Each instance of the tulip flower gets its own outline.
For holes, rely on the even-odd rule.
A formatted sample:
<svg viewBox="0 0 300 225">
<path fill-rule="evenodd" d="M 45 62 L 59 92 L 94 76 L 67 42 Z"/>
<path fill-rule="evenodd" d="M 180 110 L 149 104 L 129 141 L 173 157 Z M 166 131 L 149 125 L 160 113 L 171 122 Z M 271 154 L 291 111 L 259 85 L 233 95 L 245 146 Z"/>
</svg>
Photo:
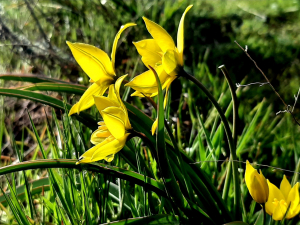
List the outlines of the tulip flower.
<svg viewBox="0 0 300 225">
<path fill-rule="evenodd" d="M 252 167 L 248 160 L 247 159 L 246 166 L 245 179 L 247 187 L 250 193 L 250 194 L 255 201 L 260 204 L 266 203 L 268 200 L 269 192 L 269 188 L 266 180 L 262 173 L 258 173 L 257 170 Z"/>
<path fill-rule="evenodd" d="M 177 48 L 172 38 L 164 28 L 152 21 L 144 17 L 143 18 L 147 28 L 153 39 L 148 39 L 133 43 L 142 57 L 142 60 L 146 67 L 150 69 L 149 65 L 156 70 L 162 85 L 162 90 L 166 89 L 166 93 L 164 103 L 165 106 L 169 87 L 176 78 L 183 66 L 184 35 L 184 22 L 185 16 L 192 6 L 191 4 L 186 9 L 182 16 L 178 29 L 177 40 Z M 151 97 L 156 96 L 158 93 L 157 83 L 152 71 L 149 70 L 137 76 L 131 81 L 124 86 L 129 86 L 135 90 L 137 90 L 130 96 L 137 96 L 142 97 L 146 96 Z M 152 127 L 152 135 L 155 131 L 157 126 L 157 121 L 155 121 Z"/>
<path fill-rule="evenodd" d="M 290 184 L 285 175 L 284 176 L 280 185 L 280 189 L 279 189 L 273 184 L 268 180 L 269 191 L 270 191 L 268 200 L 266 204 L 265 203 L 266 211 L 267 213 L 272 216 L 273 220 L 282 220 L 286 213 L 286 219 L 290 219 L 296 216 L 300 212 L 299 191 L 299 183 L 297 182 L 292 188 Z M 287 209 L 289 209 L 288 211 L 287 213 Z"/>
<path fill-rule="evenodd" d="M 121 84 L 123 80 L 127 75 L 125 75 L 117 79 L 116 83 L 109 86 L 109 92 L 107 97 L 101 96 L 94 96 L 94 100 L 97 108 L 102 116 L 104 121 L 98 123 L 99 127 L 91 136 L 91 142 L 96 145 L 88 150 L 81 156 L 76 164 L 83 163 L 87 163 L 104 159 L 108 162 L 112 161 L 114 159 L 114 155 L 121 150 L 124 146 L 132 128 L 129 119 L 127 110 L 120 97 L 119 91 Z"/>
<path fill-rule="evenodd" d="M 133 23 L 128 23 L 121 27 L 121 28 L 115 37 L 112 48 L 111 59 L 109 57 L 105 52 L 98 48 L 94 46 L 86 44 L 78 43 L 71 43 L 67 41 L 67 43 L 74 57 L 77 62 L 81 67 L 86 74 L 90 77 L 90 81 L 92 84 L 85 92 L 77 103 L 70 109 L 69 115 L 80 112 L 94 105 L 94 100 L 93 95 L 97 96 L 98 95 L 102 96 L 110 85 L 114 83 L 117 78 L 115 71 L 115 59 L 117 44 L 121 34 L 125 29 L 131 26 L 137 25 Z"/>
</svg>

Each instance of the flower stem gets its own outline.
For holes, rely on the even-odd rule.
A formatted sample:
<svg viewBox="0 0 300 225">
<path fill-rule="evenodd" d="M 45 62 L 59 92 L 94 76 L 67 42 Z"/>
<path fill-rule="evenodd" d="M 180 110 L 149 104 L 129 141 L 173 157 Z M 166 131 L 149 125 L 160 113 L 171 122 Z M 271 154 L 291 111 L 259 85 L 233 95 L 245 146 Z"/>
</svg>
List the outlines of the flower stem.
<svg viewBox="0 0 300 225">
<path fill-rule="evenodd" d="M 234 208 L 233 215 L 234 213 L 234 218 L 240 218 L 240 188 L 239 181 L 237 163 L 236 165 L 235 160 L 237 160 L 236 153 L 236 148 L 228 122 L 220 106 L 216 100 L 212 95 L 200 81 L 199 81 L 193 76 L 184 71 L 180 75 L 186 78 L 194 83 L 200 89 L 204 92 L 204 93 L 209 99 L 217 110 L 223 123 L 229 146 L 232 162 L 232 168 L 234 192 Z"/>
</svg>

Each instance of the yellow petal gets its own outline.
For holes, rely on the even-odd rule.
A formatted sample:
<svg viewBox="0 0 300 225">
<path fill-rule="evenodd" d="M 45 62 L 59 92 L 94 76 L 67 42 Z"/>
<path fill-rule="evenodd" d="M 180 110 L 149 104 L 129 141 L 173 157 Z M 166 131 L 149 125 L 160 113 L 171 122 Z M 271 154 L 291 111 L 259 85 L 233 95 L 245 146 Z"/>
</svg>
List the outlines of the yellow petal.
<svg viewBox="0 0 300 225">
<path fill-rule="evenodd" d="M 103 84 L 100 86 L 96 83 L 93 83 L 85 92 L 80 99 L 78 103 L 78 107 L 77 112 L 79 115 L 79 112 L 91 107 L 92 106 L 94 105 L 94 95 L 103 95 L 107 88 L 108 88 L 109 84 L 105 83 L 101 83 Z"/>
<path fill-rule="evenodd" d="M 123 110 L 117 107 L 108 107 L 102 111 L 102 116 L 108 129 L 113 136 L 118 139 L 125 135 L 125 122 L 126 116 L 123 111 Z"/>
<path fill-rule="evenodd" d="M 115 74 L 112 65 L 108 56 L 105 52 L 100 49 L 95 47 L 95 46 L 79 43 L 73 43 L 67 42 L 67 43 L 71 50 L 74 57 L 77 62 L 88 76 L 95 82 L 101 78 L 99 77 L 108 76 L 114 76 Z"/>
<path fill-rule="evenodd" d="M 95 104 L 97 108 L 100 113 L 105 109 L 112 106 L 116 107 L 120 107 L 119 106 L 118 102 L 116 102 L 107 97 L 101 96 L 94 96 L 94 98 Z"/>
<path fill-rule="evenodd" d="M 184 21 L 186 13 L 188 12 L 193 5 L 191 5 L 187 7 L 181 18 L 178 29 L 177 38 L 177 46 L 179 54 L 179 63 L 182 67 L 183 65 L 183 58 L 184 42 Z"/>
<path fill-rule="evenodd" d="M 133 23 L 128 23 L 124 25 L 120 27 L 120 29 L 116 35 L 114 40 L 112 49 L 111 58 L 112 68 L 115 69 L 115 60 L 116 50 L 119 38 L 120 38 L 120 36 L 125 29 L 132 26 L 133 26 L 137 25 Z"/>
<path fill-rule="evenodd" d="M 273 204 L 274 200 L 275 199 L 279 200 L 277 201 L 286 200 L 284 196 L 278 188 L 268 180 L 267 181 L 269 188 L 269 195 L 268 200 L 265 205 L 266 209 L 266 212 L 270 215 L 272 215 L 274 213 L 275 209 L 275 205 Z"/>
<path fill-rule="evenodd" d="M 175 50 L 175 45 L 173 40 L 172 38 L 166 30 L 159 25 L 154 22 L 150 20 L 145 17 L 143 17 L 143 19 L 149 32 L 163 52 L 165 52 L 169 49 Z"/>
<path fill-rule="evenodd" d="M 151 130 L 153 136 L 156 131 L 158 123 L 158 119 L 157 117 L 153 124 Z"/>
<path fill-rule="evenodd" d="M 71 116 L 73 114 L 78 112 L 78 103 L 74 104 L 70 110 L 68 115 Z"/>
<path fill-rule="evenodd" d="M 290 203 L 289 213 L 288 211 L 287 218 L 291 218 L 295 216 L 299 213 L 298 209 L 299 205 L 299 184 L 298 181 L 290 191 L 288 195 L 287 202 L 288 206 Z"/>
<path fill-rule="evenodd" d="M 261 204 L 267 202 L 269 193 L 268 185 L 263 175 L 258 173 L 251 165 L 247 159 L 246 165 L 246 169 L 245 178 L 246 184 L 250 194 L 252 197 L 256 202 Z"/>
<path fill-rule="evenodd" d="M 154 73 L 150 70 L 147 71 L 137 76 L 132 80 L 128 83 L 124 85 L 127 86 L 129 86 L 135 90 L 142 93 L 152 93 L 157 92 L 157 85 L 155 77 L 153 74 Z M 164 70 L 162 65 L 155 68 L 161 82 L 162 83 L 164 83 L 169 76 L 168 75 Z"/>
<path fill-rule="evenodd" d="M 120 88 L 123 81 L 128 75 L 126 75 L 128 74 L 124 75 L 118 78 L 116 82 L 115 83 L 115 89 L 116 95 L 121 105 L 122 103 L 122 101 L 120 97 Z"/>
<path fill-rule="evenodd" d="M 178 73 L 178 58 L 177 53 L 173 50 L 169 50 L 171 49 L 167 50 L 163 56 L 162 62 L 165 72 L 171 76 L 176 76 Z"/>
<path fill-rule="evenodd" d="M 104 130 L 102 129 L 98 129 L 92 133 L 90 142 L 95 145 L 100 143 L 104 141 L 104 140 L 110 136 L 111 136 L 111 133 L 107 130 L 109 129 Z"/>
<path fill-rule="evenodd" d="M 142 97 L 149 96 L 150 98 L 151 93 L 142 93 L 138 91 L 136 91 L 132 93 L 131 96 Z"/>
<path fill-rule="evenodd" d="M 253 166 L 249 163 L 248 159 L 246 162 L 246 166 L 245 179 L 246 184 L 249 190 L 249 187 L 251 183 L 252 180 L 251 179 L 252 176 L 251 176 L 253 172 L 256 172 L 254 171 L 258 172 L 252 167 Z"/>
<path fill-rule="evenodd" d="M 142 60 L 145 66 L 149 68 L 149 65 L 154 68 L 155 67 L 157 63 L 161 63 L 163 53 L 162 51 L 154 39 L 147 39 L 137 42 L 133 42 L 133 43 L 137 49 L 138 53 L 142 56 Z"/>
<path fill-rule="evenodd" d="M 269 189 L 268 184 L 266 179 L 262 173 L 260 169 L 260 172 L 258 176 L 260 184 L 261 185 L 263 189 L 262 192 L 263 192 L 265 197 L 265 201 L 264 201 L 265 203 L 268 199 L 269 193 Z"/>
<path fill-rule="evenodd" d="M 282 202 L 280 201 L 277 206 L 276 205 L 273 213 L 272 218 L 272 219 L 276 221 L 282 220 L 287 210 L 288 205 L 287 207 L 286 203 L 284 204 L 282 200 Z"/>
<path fill-rule="evenodd" d="M 100 146 L 96 145 L 94 148 L 97 147 L 97 149 L 95 150 L 93 155 L 92 158 L 93 161 L 98 161 L 103 159 L 108 160 L 112 160 L 111 158 L 113 153 L 113 155 L 120 151 L 124 146 L 129 135 L 129 133 L 127 133 L 119 139 L 114 139 L 108 143 L 102 144 L 103 142 L 99 144 Z"/>
<path fill-rule="evenodd" d="M 285 175 L 284 176 L 281 182 L 280 186 L 280 190 L 284 196 L 286 200 L 287 198 L 288 200 L 288 196 L 291 189 L 291 186 Z"/>
</svg>

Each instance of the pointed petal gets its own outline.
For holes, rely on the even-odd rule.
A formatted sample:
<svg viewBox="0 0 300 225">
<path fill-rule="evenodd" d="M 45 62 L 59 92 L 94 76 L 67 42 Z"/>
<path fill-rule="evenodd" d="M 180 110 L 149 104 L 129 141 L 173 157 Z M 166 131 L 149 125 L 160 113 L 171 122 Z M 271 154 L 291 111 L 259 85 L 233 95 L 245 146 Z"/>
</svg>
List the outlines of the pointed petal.
<svg viewBox="0 0 300 225">
<path fill-rule="evenodd" d="M 298 181 L 290 191 L 288 195 L 287 202 L 288 206 L 290 203 L 290 208 L 288 214 L 290 218 L 293 217 L 293 216 L 295 212 L 294 212 L 298 206 L 299 204 L 299 184 Z"/>
<path fill-rule="evenodd" d="M 100 87 L 97 83 L 93 83 L 85 92 L 80 99 L 78 103 L 78 109 L 77 113 L 79 114 L 79 112 L 91 107 L 92 106 L 94 105 L 94 95 L 103 95 L 107 88 L 108 88 L 109 84 L 103 83 Z"/>
<path fill-rule="evenodd" d="M 151 94 L 146 93 L 142 93 L 138 91 L 136 91 L 132 93 L 131 96 L 142 97 L 149 96 L 152 94 L 150 93 Z"/>
<path fill-rule="evenodd" d="M 186 13 L 188 12 L 193 5 L 191 5 L 187 7 L 181 18 L 178 29 L 177 38 L 177 46 L 179 54 L 179 62 L 182 67 L 183 63 L 183 58 L 184 42 L 184 21 Z"/>
<path fill-rule="evenodd" d="M 114 106 L 115 107 L 119 107 L 119 106 L 118 102 L 116 102 L 107 97 L 101 96 L 94 96 L 94 98 L 95 104 L 99 112 L 102 114 L 102 111 L 107 108 L 110 107 Z"/>
<path fill-rule="evenodd" d="M 158 119 L 157 117 L 153 124 L 151 129 L 152 135 L 154 135 L 156 131 L 158 124 Z"/>
<path fill-rule="evenodd" d="M 110 155 L 115 154 L 121 150 L 124 146 L 129 135 L 129 133 L 127 133 L 119 139 L 114 139 L 108 143 L 102 144 L 103 142 L 99 144 L 100 146 L 95 150 L 93 155 L 92 158 L 93 161 L 98 161 L 103 159 L 108 160 L 110 160 L 112 156 Z M 95 147 L 98 146 L 97 144 Z"/>
<path fill-rule="evenodd" d="M 111 64 L 110 60 L 108 56 L 105 52 L 100 49 L 95 47 L 95 46 L 79 43 L 73 43 L 67 42 L 67 43 L 71 50 L 74 57 L 77 62 L 88 76 L 95 82 L 100 79 L 100 77 L 112 76 L 116 75 Z"/>
<path fill-rule="evenodd" d="M 292 189 L 290 184 L 285 175 L 284 176 L 281 182 L 280 187 L 280 191 L 281 191 L 285 198 L 286 199 L 288 199 L 288 196 L 291 189 Z"/>
<path fill-rule="evenodd" d="M 246 165 L 245 180 L 246 184 L 249 190 L 249 187 L 252 181 L 251 179 L 252 177 L 252 173 L 256 171 L 257 170 L 253 168 L 251 164 L 250 164 L 248 160 L 246 160 Z"/>
<path fill-rule="evenodd" d="M 73 114 L 78 112 L 78 102 L 75 104 L 74 104 L 70 110 L 68 115 L 71 116 Z"/>
<path fill-rule="evenodd" d="M 169 50 L 171 49 L 167 50 L 163 56 L 162 61 L 163 67 L 166 73 L 170 75 L 171 76 L 176 76 L 178 73 L 178 58 L 177 53 L 173 50 Z"/>
<path fill-rule="evenodd" d="M 102 111 L 102 116 L 108 129 L 113 136 L 118 139 L 125 135 L 125 119 L 126 117 L 124 113 L 120 108 L 116 107 L 108 107 Z"/>
<path fill-rule="evenodd" d="M 267 180 L 269 188 L 269 195 L 268 200 L 265 205 L 266 209 L 266 212 L 270 215 L 272 215 L 274 213 L 275 209 L 275 205 L 273 203 L 275 198 L 276 199 L 279 201 L 281 200 L 285 200 L 284 196 L 278 188 L 268 180 Z"/>
<path fill-rule="evenodd" d="M 163 53 L 162 51 L 154 39 L 147 39 L 137 42 L 133 42 L 133 43 L 137 49 L 138 53 L 142 56 L 142 60 L 145 66 L 149 68 L 149 65 L 154 68 L 155 67 L 157 63 L 161 63 Z"/>
<path fill-rule="evenodd" d="M 172 38 L 166 30 L 159 25 L 154 22 L 150 20 L 145 17 L 143 17 L 143 19 L 149 32 L 163 52 L 165 52 L 169 49 L 175 50 L 175 45 L 173 40 Z"/>
<path fill-rule="evenodd" d="M 132 79 L 129 83 L 125 84 L 125 86 L 129 86 L 133 89 L 139 92 L 144 93 L 152 93 L 157 92 L 157 85 L 156 80 L 151 70 L 149 70 L 139 75 Z M 159 66 L 155 68 L 156 71 L 159 76 L 161 83 L 163 84 L 169 76 L 168 75 L 165 71 L 164 72 L 163 66 Z"/>
<path fill-rule="evenodd" d="M 94 161 L 96 160 L 92 160 L 92 157 L 96 151 L 100 148 L 101 148 L 101 146 L 105 145 L 111 141 L 109 140 L 113 139 L 109 137 L 110 138 L 107 138 L 102 142 L 98 144 L 91 148 L 83 154 L 80 156 L 79 161 L 75 164 L 85 163 L 89 163 Z"/>
<path fill-rule="evenodd" d="M 133 26 L 137 25 L 133 23 L 128 23 L 124 25 L 120 27 L 120 29 L 116 35 L 114 40 L 112 49 L 111 58 L 112 68 L 115 69 L 115 60 L 116 50 L 119 38 L 120 38 L 120 36 L 125 29 L 132 26 Z"/>
</svg>

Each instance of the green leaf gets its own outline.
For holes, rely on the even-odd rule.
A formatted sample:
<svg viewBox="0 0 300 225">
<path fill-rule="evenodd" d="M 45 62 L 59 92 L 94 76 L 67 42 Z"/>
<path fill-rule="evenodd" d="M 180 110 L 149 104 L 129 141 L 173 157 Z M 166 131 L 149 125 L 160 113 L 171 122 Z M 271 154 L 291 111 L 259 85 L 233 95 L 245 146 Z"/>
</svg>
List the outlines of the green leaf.
<svg viewBox="0 0 300 225">
<path fill-rule="evenodd" d="M 35 83 L 46 82 L 63 83 L 68 83 L 68 82 L 56 79 L 50 78 L 45 76 L 30 74 L 0 74 L 0 79 L 11 81 L 17 81 L 30 82 Z"/>
<path fill-rule="evenodd" d="M 18 90 L 37 91 L 52 91 L 69 93 L 81 95 L 83 95 L 83 94 L 87 89 L 85 86 L 73 84 L 61 83 L 48 83 L 44 82 L 46 83 L 42 83 L 25 86 L 18 88 Z"/>
<path fill-rule="evenodd" d="M 12 165 L 6 166 L 0 168 L 0 176 L 6 174 L 19 171 L 32 169 L 51 168 L 70 168 L 80 170 L 85 170 L 93 172 L 106 174 L 114 177 L 118 177 L 122 179 L 130 181 L 141 186 L 145 185 L 146 189 L 153 191 L 162 196 L 167 197 L 164 188 L 163 184 L 151 178 L 147 177 L 147 184 L 144 184 L 144 176 L 135 172 L 116 167 L 101 163 L 93 164 L 84 164 L 76 165 L 77 160 L 71 159 L 44 159 L 40 160 L 28 161 Z"/>
<path fill-rule="evenodd" d="M 167 225 L 168 224 L 177 225 L 175 224 L 180 224 L 177 216 L 168 215 L 164 214 L 159 214 L 150 216 L 143 217 L 126 219 L 114 222 L 110 222 L 109 224 L 119 225 L 136 224 L 149 224 L 154 225 L 163 224 Z"/>
<path fill-rule="evenodd" d="M 24 90 L 0 88 L 0 95 L 8 96 L 13 97 L 24 99 L 28 99 L 34 101 L 51 106 L 52 107 L 59 109 L 64 111 L 64 104 L 61 100 L 42 94 Z M 91 129 L 96 130 L 97 128 L 97 123 L 94 118 L 91 117 L 88 113 L 82 112 L 81 111 L 80 115 L 75 114 L 74 116 L 77 120 L 81 122 Z M 66 104 L 67 108 L 71 109 L 72 106 L 70 104 Z"/>
<path fill-rule="evenodd" d="M 235 221 L 233 222 L 232 222 L 224 224 L 225 225 L 249 225 L 249 224 L 239 221 Z"/>
</svg>

